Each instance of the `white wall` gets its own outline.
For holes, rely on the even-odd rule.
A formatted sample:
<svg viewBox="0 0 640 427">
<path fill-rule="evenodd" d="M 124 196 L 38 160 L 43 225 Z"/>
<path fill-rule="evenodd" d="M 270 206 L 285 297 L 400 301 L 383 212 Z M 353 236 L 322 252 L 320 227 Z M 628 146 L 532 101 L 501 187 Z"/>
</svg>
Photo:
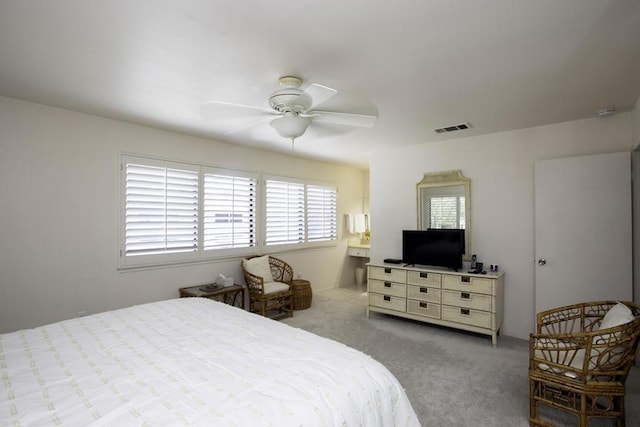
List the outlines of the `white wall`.
<svg viewBox="0 0 640 427">
<path fill-rule="evenodd" d="M 634 250 L 633 262 L 634 264 L 634 301 L 640 301 L 640 97 L 631 113 L 632 121 L 632 139 L 635 150 L 633 154 L 633 180 L 632 184 L 633 194 L 633 210 Z M 640 360 L 640 354 L 637 359 Z"/>
<path fill-rule="evenodd" d="M 502 334 L 524 338 L 534 329 L 534 165 L 535 160 L 620 151 L 632 151 L 630 113 L 622 113 L 605 119 L 597 118 L 469 138 L 417 145 L 401 149 L 380 149 L 372 153 L 370 167 L 371 215 L 372 220 L 371 257 L 372 262 L 381 262 L 385 257 L 401 258 L 401 229 L 415 229 L 417 214 L 415 186 L 425 172 L 460 169 L 471 181 L 472 237 L 472 251 L 486 264 L 498 264 L 505 273 L 505 317 Z"/>
<path fill-rule="evenodd" d="M 633 231 L 633 256 L 632 260 L 633 266 L 633 278 L 634 284 L 633 291 L 634 301 L 640 301 L 640 148 L 637 148 L 632 154 L 633 173 L 632 178 L 632 187 L 633 197 L 632 201 L 633 217 L 633 221 L 632 225 Z"/>
<path fill-rule="evenodd" d="M 338 187 L 338 216 L 361 209 L 364 177 L 361 170 L 289 157 L 165 131 L 0 97 L 0 286 L 0 332 L 7 332 L 77 316 L 80 311 L 91 313 L 178 296 L 178 287 L 209 282 L 220 273 L 242 280 L 238 259 L 168 268 L 131 271 L 117 271 L 118 177 L 118 159 L 121 152 L 149 155 L 177 160 L 335 183 Z M 342 231 L 343 221 L 339 221 L 340 242 L 336 248 L 308 250 L 281 255 L 318 290 L 353 282 L 353 272 L 345 261 L 348 238 Z"/>
<path fill-rule="evenodd" d="M 631 111 L 632 131 L 633 146 L 640 151 L 640 99 L 639 97 L 636 103 L 635 108 Z"/>
</svg>

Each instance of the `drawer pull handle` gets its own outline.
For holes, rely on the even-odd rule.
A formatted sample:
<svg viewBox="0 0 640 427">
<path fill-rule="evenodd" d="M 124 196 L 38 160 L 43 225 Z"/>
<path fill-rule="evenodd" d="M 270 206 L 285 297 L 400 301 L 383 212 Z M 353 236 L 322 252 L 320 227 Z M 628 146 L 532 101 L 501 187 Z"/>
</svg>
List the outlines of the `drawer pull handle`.
<svg viewBox="0 0 640 427">
<path fill-rule="evenodd" d="M 460 296 L 462 300 L 463 299 L 470 299 L 470 293 L 466 292 L 461 292 Z"/>
<path fill-rule="evenodd" d="M 420 287 L 419 292 L 422 293 L 427 293 L 429 292 L 429 288 L 424 287 Z"/>
<path fill-rule="evenodd" d="M 425 302 L 419 302 L 420 309 L 421 308 L 427 308 L 428 304 Z"/>
<path fill-rule="evenodd" d="M 391 287 L 391 283 L 389 282 L 384 282 L 384 287 L 390 288 Z"/>
<path fill-rule="evenodd" d="M 420 278 L 428 278 L 428 273 L 426 272 L 420 272 L 419 274 Z"/>
<path fill-rule="evenodd" d="M 462 276 L 461 278 L 461 282 L 464 283 L 471 283 L 471 277 L 467 276 Z"/>
<path fill-rule="evenodd" d="M 391 270 L 392 272 L 391 268 L 384 268 L 384 273 L 387 274 L 391 274 Z"/>
<path fill-rule="evenodd" d="M 384 301 L 391 301 L 391 297 L 389 296 L 385 296 L 387 295 L 383 296 Z"/>
<path fill-rule="evenodd" d="M 464 315 L 468 315 L 470 314 L 470 310 L 468 309 L 461 308 L 460 311 L 461 314 Z"/>
</svg>

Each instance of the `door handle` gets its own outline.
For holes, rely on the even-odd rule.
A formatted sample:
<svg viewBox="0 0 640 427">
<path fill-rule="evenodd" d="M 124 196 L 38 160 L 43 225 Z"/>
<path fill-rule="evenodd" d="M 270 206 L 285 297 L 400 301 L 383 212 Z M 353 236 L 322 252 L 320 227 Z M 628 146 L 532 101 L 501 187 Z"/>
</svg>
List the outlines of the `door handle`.
<svg viewBox="0 0 640 427">
<path fill-rule="evenodd" d="M 542 258 L 540 258 L 539 260 L 538 258 L 538 262 L 537 260 L 539 266 L 544 266 L 546 263 L 546 259 Z"/>
</svg>

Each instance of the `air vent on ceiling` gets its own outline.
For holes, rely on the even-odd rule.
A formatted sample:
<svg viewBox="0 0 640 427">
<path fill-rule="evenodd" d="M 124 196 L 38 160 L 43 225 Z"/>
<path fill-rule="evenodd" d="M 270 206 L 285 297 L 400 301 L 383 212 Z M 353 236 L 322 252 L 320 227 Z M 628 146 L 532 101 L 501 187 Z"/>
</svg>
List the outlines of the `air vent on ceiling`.
<svg viewBox="0 0 640 427">
<path fill-rule="evenodd" d="M 454 132 L 456 131 L 465 130 L 471 128 L 471 125 L 467 122 L 464 123 L 440 128 L 433 129 L 435 130 L 433 131 L 439 134 L 444 133 Z"/>
</svg>

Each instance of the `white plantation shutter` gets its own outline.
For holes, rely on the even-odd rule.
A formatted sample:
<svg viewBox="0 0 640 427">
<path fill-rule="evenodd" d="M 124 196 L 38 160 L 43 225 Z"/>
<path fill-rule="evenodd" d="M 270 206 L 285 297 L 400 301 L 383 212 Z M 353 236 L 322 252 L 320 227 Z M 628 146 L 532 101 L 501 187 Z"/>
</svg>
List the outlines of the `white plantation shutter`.
<svg viewBox="0 0 640 427">
<path fill-rule="evenodd" d="M 430 188 L 430 197 L 423 199 L 426 206 L 423 206 L 423 210 L 428 213 L 430 228 L 465 229 L 465 201 L 464 186 L 458 186 L 461 188 L 452 187 L 440 188 Z M 453 189 L 458 189 L 457 194 L 452 194 Z"/>
<path fill-rule="evenodd" d="M 265 186 L 265 192 L 266 218 L 265 231 L 266 245 L 273 245 L 297 243 L 303 243 L 305 240 L 305 205 L 304 184 L 297 182 L 290 182 L 267 179 Z"/>
<path fill-rule="evenodd" d="M 337 239 L 337 190 L 333 187 L 314 185 L 307 185 L 307 213 L 308 235 L 308 241 L 324 241 Z"/>
<path fill-rule="evenodd" d="M 131 256 L 189 252 L 197 251 L 198 231 L 198 170 L 183 169 L 183 165 L 177 164 L 173 167 L 140 164 L 127 162 L 125 166 L 125 235 L 124 252 L 126 257 Z"/>
<path fill-rule="evenodd" d="M 294 247 L 315 247 L 334 243 L 337 239 L 337 187 L 274 176 L 266 177 L 264 186 L 257 187 L 259 172 L 238 171 L 122 154 L 121 159 L 120 184 L 120 223 L 118 268 L 123 269 L 195 262 L 258 253 L 276 245 L 283 249 Z"/>
<path fill-rule="evenodd" d="M 256 178 L 251 176 L 235 176 L 224 172 L 204 174 L 204 194 L 203 199 L 204 207 L 203 211 L 204 233 L 203 245 L 205 250 L 233 248 L 247 248 L 256 246 Z"/>
<path fill-rule="evenodd" d="M 429 211 L 431 216 L 431 220 L 430 222 L 431 228 L 457 228 L 457 202 L 456 197 L 433 197 L 429 199 Z"/>
</svg>

